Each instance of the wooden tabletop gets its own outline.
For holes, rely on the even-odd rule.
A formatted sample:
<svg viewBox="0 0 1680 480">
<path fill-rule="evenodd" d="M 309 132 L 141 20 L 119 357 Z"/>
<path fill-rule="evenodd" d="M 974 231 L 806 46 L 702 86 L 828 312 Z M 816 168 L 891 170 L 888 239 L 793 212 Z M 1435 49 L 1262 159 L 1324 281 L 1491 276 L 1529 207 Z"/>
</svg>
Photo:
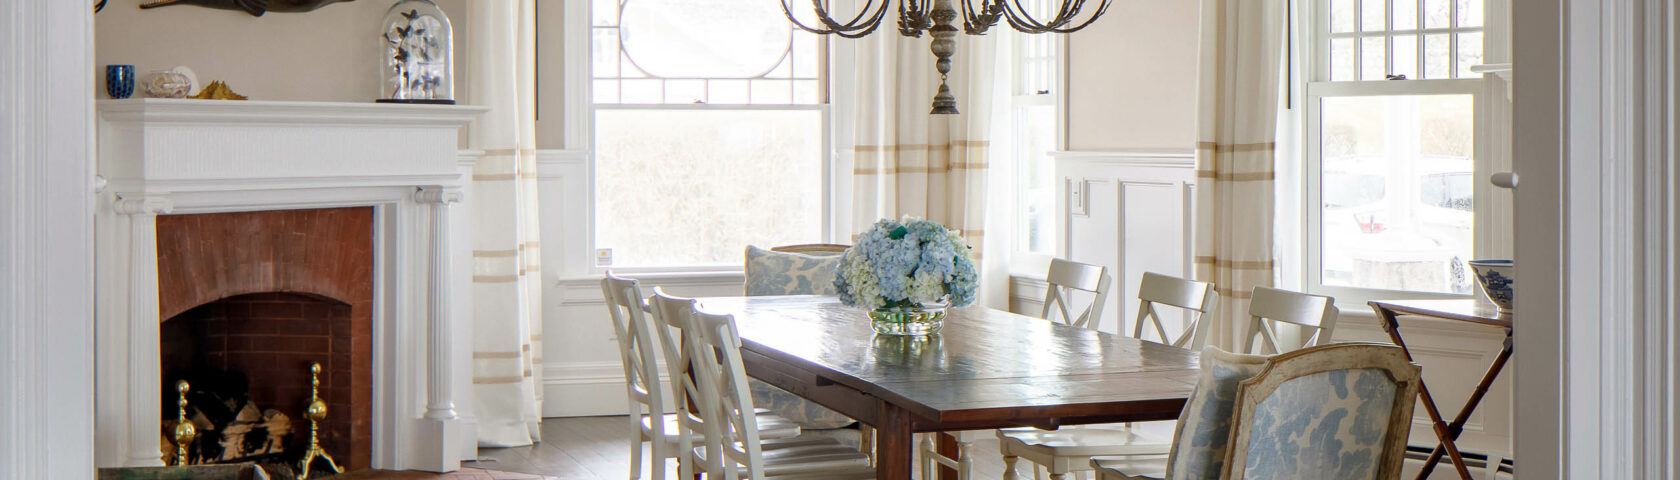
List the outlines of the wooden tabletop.
<svg viewBox="0 0 1680 480">
<path fill-rule="evenodd" d="M 1028 425 L 1053 428 L 1064 424 L 1175 419 L 1197 380 L 1197 356 L 1188 350 L 1053 323 L 1044 320 L 981 307 L 950 309 L 941 333 L 927 337 L 900 337 L 874 334 L 864 311 L 840 305 L 833 296 L 785 296 L 777 297 L 719 297 L 699 299 L 703 311 L 734 314 L 743 342 L 743 353 L 751 375 L 870 424 L 877 424 L 877 406 L 825 390 L 857 391 L 913 413 L 917 432 Z"/>
<path fill-rule="evenodd" d="M 1512 328 L 1514 315 L 1509 312 L 1500 313 L 1492 303 L 1478 299 L 1455 299 L 1451 300 L 1376 300 L 1368 302 L 1371 307 L 1380 311 L 1385 309 L 1400 315 L 1413 315 L 1475 323 L 1507 328 Z"/>
</svg>

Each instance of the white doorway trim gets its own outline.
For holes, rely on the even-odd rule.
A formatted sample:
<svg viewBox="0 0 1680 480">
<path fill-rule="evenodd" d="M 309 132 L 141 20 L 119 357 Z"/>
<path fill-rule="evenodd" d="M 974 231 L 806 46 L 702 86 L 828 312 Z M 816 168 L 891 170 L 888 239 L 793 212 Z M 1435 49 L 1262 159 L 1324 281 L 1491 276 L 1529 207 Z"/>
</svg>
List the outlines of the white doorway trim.
<svg viewBox="0 0 1680 480">
<path fill-rule="evenodd" d="M 1516 194 L 1516 245 L 1519 324 L 1516 330 L 1516 456 L 1522 476 L 1536 478 L 1673 478 L 1676 458 L 1674 416 L 1677 329 L 1671 328 L 1676 304 L 1675 203 L 1675 13 L 1674 0 L 1531 0 L 1514 9 L 1515 169 L 1522 180 Z"/>
<path fill-rule="evenodd" d="M 83 479 L 92 477 L 93 363 L 92 223 L 94 135 L 93 13 L 87 1 L 25 0 L 0 2 L 0 387 L 0 478 L 37 479 Z"/>
</svg>

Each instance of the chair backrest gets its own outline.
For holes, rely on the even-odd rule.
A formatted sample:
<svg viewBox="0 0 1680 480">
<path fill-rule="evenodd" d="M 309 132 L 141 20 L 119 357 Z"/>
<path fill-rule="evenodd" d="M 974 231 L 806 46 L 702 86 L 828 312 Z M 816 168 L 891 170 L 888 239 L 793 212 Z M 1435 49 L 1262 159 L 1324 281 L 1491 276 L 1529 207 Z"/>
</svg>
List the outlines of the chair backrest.
<svg viewBox="0 0 1680 480">
<path fill-rule="evenodd" d="M 661 348 L 654 331 L 659 330 L 643 311 L 643 299 L 637 280 L 619 277 L 608 271 L 601 285 L 620 350 L 631 414 L 636 416 L 651 415 L 656 418 L 669 409 L 670 404 L 665 401 L 656 369 L 658 352 Z M 663 422 L 653 421 L 654 434 L 663 434 Z"/>
<path fill-rule="evenodd" d="M 717 478 L 743 478 L 762 480 L 764 464 L 753 404 L 740 352 L 740 339 L 732 316 L 694 312 L 692 328 L 684 331 L 691 340 L 689 344 L 696 379 L 701 395 L 697 403 L 704 424 L 706 472 L 716 474 Z"/>
<path fill-rule="evenodd" d="M 1264 350 L 1269 348 L 1270 353 L 1282 353 L 1300 348 L 1318 346 L 1330 342 L 1338 313 L 1332 297 L 1314 295 L 1258 286 L 1253 291 L 1249 310 L 1252 317 L 1240 347 L 1244 353 L 1269 353 Z M 1301 326 L 1304 333 L 1310 332 L 1300 345 L 1286 349 L 1282 347 L 1276 326 L 1278 322 Z M 1254 351 L 1256 335 L 1262 340 L 1259 346 L 1262 351 Z"/>
<path fill-rule="evenodd" d="M 1354 480 L 1399 478 L 1421 372 L 1396 345 L 1370 343 L 1344 343 L 1297 350 L 1274 357 L 1262 372 L 1241 384 L 1236 397 L 1236 414 L 1221 479 L 1273 479 L 1277 478 Z"/>
<path fill-rule="evenodd" d="M 1178 347 L 1199 350 L 1207 344 L 1208 321 L 1203 321 L 1213 314 L 1218 302 L 1218 296 L 1212 283 L 1194 281 L 1148 272 L 1144 272 L 1137 297 L 1141 300 L 1132 337 L 1143 340 L 1145 323 L 1150 324 L 1162 343 Z M 1187 310 L 1186 321 L 1183 331 L 1175 336 L 1169 336 L 1156 309 L 1156 304 L 1163 304 Z"/>
<path fill-rule="evenodd" d="M 1102 314 L 1112 281 L 1105 267 L 1080 263 L 1053 257 L 1046 278 L 1048 286 L 1040 318 L 1053 320 L 1051 313 L 1059 312 L 1061 323 L 1095 330 L 1099 328 Z M 1069 301 L 1073 290 L 1092 292 L 1095 296 L 1085 310 L 1076 317 L 1070 313 Z"/>
<path fill-rule="evenodd" d="M 648 299 L 648 304 L 656 324 L 667 368 L 672 394 L 671 404 L 677 416 L 679 446 L 676 452 L 679 458 L 680 478 L 691 478 L 693 462 L 692 437 L 705 431 L 704 420 L 689 409 L 703 397 L 695 376 L 689 375 L 693 365 L 692 356 L 686 342 L 691 342 L 689 333 L 692 329 L 695 308 L 693 299 L 672 296 L 665 293 L 662 288 L 656 287 L 653 296 Z"/>
<path fill-rule="evenodd" d="M 828 254 L 835 255 L 840 254 L 850 247 L 849 245 L 835 244 L 805 244 L 778 246 L 770 248 L 770 251 L 790 253 L 798 253 L 812 255 L 823 255 Z"/>
</svg>

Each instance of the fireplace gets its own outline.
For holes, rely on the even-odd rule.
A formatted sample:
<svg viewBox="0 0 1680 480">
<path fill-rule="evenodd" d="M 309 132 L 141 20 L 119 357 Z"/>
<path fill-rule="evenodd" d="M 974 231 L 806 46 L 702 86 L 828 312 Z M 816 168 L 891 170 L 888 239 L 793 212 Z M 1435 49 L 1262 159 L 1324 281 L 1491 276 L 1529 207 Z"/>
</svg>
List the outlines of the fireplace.
<svg viewBox="0 0 1680 480">
<path fill-rule="evenodd" d="M 257 410 L 273 409 L 289 421 L 291 436 L 279 457 L 294 463 L 308 446 L 308 425 L 302 414 L 310 400 L 310 364 L 321 364 L 319 394 L 330 412 L 320 428 L 320 443 L 344 468 L 367 469 L 371 461 L 373 237 L 372 208 L 349 208 L 159 216 L 157 222 L 160 311 L 165 320 L 161 326 L 161 370 L 166 388 L 182 378 L 191 381 L 198 393 L 188 398 L 249 402 Z M 207 462 L 248 459 L 239 443 L 223 449 L 221 436 L 199 438 L 194 457 Z M 162 419 L 176 419 L 176 391 L 164 388 Z M 219 404 L 193 410 L 225 408 Z"/>
<path fill-rule="evenodd" d="M 345 467 L 450 472 L 475 453 L 475 424 L 470 415 L 470 324 L 470 218 L 461 204 L 468 194 L 472 158 L 457 151 L 458 129 L 485 109 L 481 107 L 344 103 L 130 99 L 99 102 L 98 211 L 96 217 L 96 399 L 94 447 L 98 467 L 161 466 L 160 437 L 173 404 L 170 371 L 235 372 L 248 378 L 252 402 L 297 420 L 297 436 L 307 441 L 307 424 L 300 416 L 310 361 L 323 364 L 321 393 L 329 408 L 322 445 Z"/>
</svg>

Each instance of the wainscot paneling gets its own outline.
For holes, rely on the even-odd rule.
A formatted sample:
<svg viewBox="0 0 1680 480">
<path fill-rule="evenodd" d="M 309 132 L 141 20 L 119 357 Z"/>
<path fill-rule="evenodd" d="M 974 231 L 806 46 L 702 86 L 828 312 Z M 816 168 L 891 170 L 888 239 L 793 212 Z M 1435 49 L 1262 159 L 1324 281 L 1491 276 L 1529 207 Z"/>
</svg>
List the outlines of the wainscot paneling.
<svg viewBox="0 0 1680 480">
<path fill-rule="evenodd" d="M 1075 261 L 1106 266 L 1115 279 L 1100 329 L 1107 332 L 1130 331 L 1138 305 L 1136 293 L 1144 271 L 1189 278 L 1192 266 L 1195 167 L 1193 151 L 1116 152 L 1055 152 L 1059 194 L 1058 231 L 1063 233 L 1058 256 Z M 1162 316 L 1172 330 L 1184 320 L 1181 314 L 1162 309 Z"/>
</svg>

